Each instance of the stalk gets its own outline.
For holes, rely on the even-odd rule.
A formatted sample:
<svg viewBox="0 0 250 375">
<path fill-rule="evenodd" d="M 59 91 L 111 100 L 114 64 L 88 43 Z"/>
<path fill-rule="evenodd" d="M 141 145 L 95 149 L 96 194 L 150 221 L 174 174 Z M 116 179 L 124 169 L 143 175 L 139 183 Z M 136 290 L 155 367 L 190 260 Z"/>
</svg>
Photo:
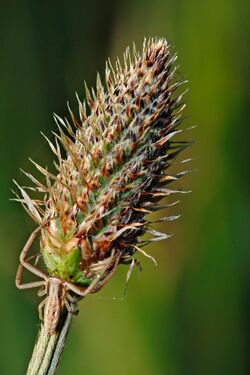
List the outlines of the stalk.
<svg viewBox="0 0 250 375">
<path fill-rule="evenodd" d="M 75 314 L 71 312 L 70 313 L 65 310 L 62 316 L 61 321 L 56 332 L 49 336 L 44 327 L 42 323 L 41 325 L 29 364 L 26 375 L 53 375 L 55 374 L 62 354 L 66 339 L 68 333 Z M 76 311 L 76 304 L 71 304 L 72 312 Z"/>
</svg>

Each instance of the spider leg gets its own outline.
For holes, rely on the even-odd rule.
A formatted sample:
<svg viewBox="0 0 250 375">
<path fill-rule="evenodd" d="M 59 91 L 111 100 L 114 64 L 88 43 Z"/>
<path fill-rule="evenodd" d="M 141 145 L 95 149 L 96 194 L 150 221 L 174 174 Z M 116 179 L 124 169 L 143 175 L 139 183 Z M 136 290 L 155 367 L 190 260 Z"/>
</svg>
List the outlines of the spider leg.
<svg viewBox="0 0 250 375">
<path fill-rule="evenodd" d="M 17 270 L 16 279 L 16 285 L 18 289 L 29 289 L 39 287 L 45 285 L 46 281 L 42 280 L 40 281 L 36 281 L 32 282 L 24 283 L 21 282 L 21 278 L 23 267 L 24 266 L 20 263 Z"/>
<path fill-rule="evenodd" d="M 26 261 L 31 261 L 29 260 L 35 259 L 35 263 L 37 263 L 38 262 L 40 257 L 41 257 L 41 254 L 40 253 L 36 253 L 32 255 L 27 258 L 26 257 Z"/>
<path fill-rule="evenodd" d="M 71 290 L 82 297 L 84 297 L 90 293 L 94 292 L 93 291 L 96 287 L 101 278 L 105 273 L 109 267 L 110 267 L 114 260 L 114 254 L 112 254 L 111 257 L 110 262 L 107 262 L 107 263 L 101 272 L 95 278 L 90 284 L 87 288 L 76 285 L 70 282 L 65 282 L 65 285 Z"/>
<path fill-rule="evenodd" d="M 38 252 L 32 255 L 27 258 L 26 259 L 27 262 L 29 262 L 34 259 L 35 259 L 34 264 L 36 265 L 39 261 L 39 257 L 40 259 L 42 255 L 40 255 L 42 254 Z"/>
<path fill-rule="evenodd" d="M 76 302 L 76 298 L 71 295 L 71 294 L 67 292 L 66 295 L 67 301 L 72 302 L 70 303 L 75 303 Z"/>
<path fill-rule="evenodd" d="M 48 285 L 46 281 L 44 281 L 46 282 L 42 281 L 44 286 L 44 288 L 40 289 L 37 294 L 40 298 L 41 297 L 47 294 L 48 294 Z"/>
<path fill-rule="evenodd" d="M 39 319 L 42 321 L 44 320 L 43 317 L 43 309 L 47 301 L 48 297 L 44 298 L 38 306 Z"/>
<path fill-rule="evenodd" d="M 21 289 L 25 289 L 39 287 L 42 285 L 44 285 L 44 281 L 40 281 L 28 283 L 21 283 L 21 279 L 23 268 L 25 268 L 37 276 L 44 279 L 46 281 L 48 278 L 45 272 L 44 272 L 29 262 L 34 256 L 27 258 L 28 253 L 37 235 L 42 228 L 47 222 L 47 221 L 41 225 L 34 230 L 28 239 L 21 252 L 20 257 L 20 264 L 17 270 L 16 279 L 16 284 L 17 288 Z"/>
<path fill-rule="evenodd" d="M 92 292 L 93 293 L 95 293 L 101 289 L 102 289 L 103 286 L 111 279 L 113 275 L 116 271 L 119 263 L 120 257 L 122 255 L 118 255 L 120 256 L 117 256 L 114 264 L 112 269 L 109 273 L 104 279 L 104 280 L 101 281 Z"/>
<path fill-rule="evenodd" d="M 46 280 L 47 280 L 47 275 L 42 271 L 35 266 L 28 262 L 26 258 L 29 251 L 37 235 L 45 224 L 41 225 L 34 230 L 31 234 L 23 248 L 20 255 L 20 262 L 23 266 L 24 267 L 34 274 Z"/>
<path fill-rule="evenodd" d="M 73 303 L 77 302 L 76 301 L 71 295 L 69 299 L 68 293 L 67 295 L 67 299 L 65 301 L 65 306 L 68 312 L 74 315 L 77 315 L 79 311 L 75 309 L 74 304 L 72 307 L 69 302 L 69 301 Z M 70 300 L 71 299 L 73 300 Z"/>
</svg>

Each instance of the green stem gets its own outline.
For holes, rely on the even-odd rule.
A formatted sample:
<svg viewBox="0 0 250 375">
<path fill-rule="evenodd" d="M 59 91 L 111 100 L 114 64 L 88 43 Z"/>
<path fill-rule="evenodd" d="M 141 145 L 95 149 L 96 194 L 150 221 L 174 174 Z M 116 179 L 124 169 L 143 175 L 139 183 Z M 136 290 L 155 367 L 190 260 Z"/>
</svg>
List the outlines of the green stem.
<svg viewBox="0 0 250 375">
<path fill-rule="evenodd" d="M 68 313 L 67 318 L 66 318 L 57 341 L 57 345 L 56 345 L 54 353 L 52 358 L 51 361 L 49 369 L 47 373 L 47 375 L 54 375 L 56 371 L 65 343 L 66 337 L 68 333 L 71 323 L 73 319 L 73 315 L 72 313 Z"/>
<path fill-rule="evenodd" d="M 58 329 L 56 332 L 49 336 L 45 330 L 42 324 L 41 326 L 28 368 L 26 375 L 55 375 L 57 367 L 62 354 L 66 338 L 74 316 L 71 312 L 65 312 L 62 316 L 60 324 Z M 71 308 L 76 312 L 76 305 L 71 304 Z"/>
</svg>

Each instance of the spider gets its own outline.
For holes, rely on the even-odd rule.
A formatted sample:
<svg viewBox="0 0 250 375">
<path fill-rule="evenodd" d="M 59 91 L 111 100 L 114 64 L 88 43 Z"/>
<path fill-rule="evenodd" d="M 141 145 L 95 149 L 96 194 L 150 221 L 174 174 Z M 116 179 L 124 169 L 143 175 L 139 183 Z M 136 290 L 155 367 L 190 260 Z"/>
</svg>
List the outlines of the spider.
<svg viewBox="0 0 250 375">
<path fill-rule="evenodd" d="M 47 295 L 38 307 L 39 317 L 43 322 L 47 335 L 51 335 L 55 333 L 60 319 L 61 314 L 65 306 L 69 312 L 74 313 L 69 302 L 76 302 L 75 298 L 70 293 L 70 291 L 83 298 L 90 293 L 94 293 L 101 289 L 108 281 L 116 270 L 122 253 L 112 250 L 110 257 L 106 258 L 103 269 L 101 271 L 93 280 L 88 287 L 83 287 L 71 282 L 62 279 L 58 277 L 54 277 L 50 276 L 31 263 L 29 261 L 37 256 L 33 255 L 28 258 L 26 258 L 36 237 L 41 230 L 48 222 L 48 220 L 34 230 L 28 239 L 21 252 L 20 257 L 20 263 L 17 270 L 16 279 L 16 286 L 20 289 L 28 289 L 45 286 L 43 287 L 45 288 L 38 291 L 38 296 L 42 296 Z M 25 283 L 21 282 L 23 268 L 25 268 L 35 275 L 44 280 Z M 111 269 L 106 277 L 102 279 L 104 275 L 111 267 Z"/>
</svg>

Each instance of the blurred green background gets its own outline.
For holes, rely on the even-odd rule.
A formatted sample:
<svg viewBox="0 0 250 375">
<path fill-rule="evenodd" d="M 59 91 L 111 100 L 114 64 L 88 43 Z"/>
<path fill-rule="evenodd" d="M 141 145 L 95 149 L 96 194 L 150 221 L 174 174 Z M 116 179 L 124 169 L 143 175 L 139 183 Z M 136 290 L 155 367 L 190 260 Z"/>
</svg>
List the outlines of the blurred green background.
<svg viewBox="0 0 250 375">
<path fill-rule="evenodd" d="M 37 306 L 39 301 L 35 291 L 18 291 L 13 284 L 20 250 L 35 225 L 17 203 L 9 201 L 13 177 L 24 185 L 28 182 L 19 172 L 19 167 L 35 172 L 28 160 L 29 155 L 42 165 L 51 164 L 51 154 L 39 131 L 49 134 L 56 128 L 52 118 L 52 112 L 67 116 L 66 101 L 70 101 L 72 109 L 76 109 L 75 90 L 83 97 L 83 80 L 90 85 L 94 84 L 97 70 L 103 77 L 105 59 L 109 56 L 114 60 L 134 40 L 139 49 L 144 36 L 165 36 L 179 53 L 180 74 L 188 78 L 190 90 L 186 98 L 190 117 L 186 124 L 199 124 L 191 136 L 199 142 L 184 155 L 195 157 L 191 167 L 199 170 L 182 180 L 182 187 L 193 190 L 173 212 L 183 212 L 179 222 L 157 227 L 175 233 L 174 237 L 147 249 L 158 261 L 158 269 L 147 259 L 143 259 L 143 273 L 133 273 L 125 300 L 120 299 L 125 281 L 125 269 L 121 269 L 116 277 L 97 295 L 91 296 L 81 303 L 81 312 L 75 320 L 58 374 L 107 374 L 182 375 L 247 374 L 250 365 L 247 349 L 249 342 L 249 198 L 248 194 L 249 174 L 249 100 L 250 94 L 249 55 L 249 3 L 240 0 L 200 1 L 189 0 L 79 1 L 9 1 L 0 4 L 0 77 L 1 173 L 0 236 L 1 240 L 0 283 L 1 308 L 0 313 L 0 375 L 24 375 L 38 328 Z"/>
</svg>

